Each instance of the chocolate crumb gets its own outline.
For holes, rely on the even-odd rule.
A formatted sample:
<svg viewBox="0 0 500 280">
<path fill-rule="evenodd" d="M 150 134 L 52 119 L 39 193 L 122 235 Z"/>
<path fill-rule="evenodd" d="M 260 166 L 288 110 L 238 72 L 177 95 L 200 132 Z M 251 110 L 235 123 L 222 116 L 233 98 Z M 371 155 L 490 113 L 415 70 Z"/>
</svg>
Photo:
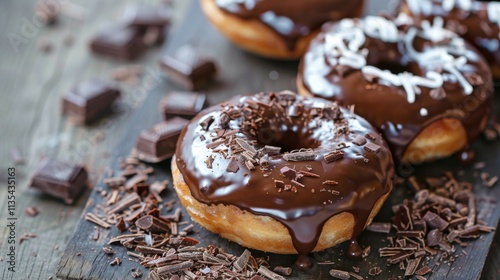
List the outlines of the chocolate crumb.
<svg viewBox="0 0 500 280">
<path fill-rule="evenodd" d="M 296 177 L 297 172 L 293 169 L 290 168 L 286 166 L 285 166 L 280 169 L 280 173 L 284 176 L 290 179 L 295 179 Z"/>
<path fill-rule="evenodd" d="M 31 217 L 34 217 L 38 215 L 39 213 L 38 209 L 35 207 L 29 207 L 25 209 L 25 214 Z"/>
<path fill-rule="evenodd" d="M 371 268 L 370 267 L 368 274 L 371 276 L 377 276 L 382 273 L 382 269 L 381 271 L 380 267 L 376 266 Z"/>
</svg>

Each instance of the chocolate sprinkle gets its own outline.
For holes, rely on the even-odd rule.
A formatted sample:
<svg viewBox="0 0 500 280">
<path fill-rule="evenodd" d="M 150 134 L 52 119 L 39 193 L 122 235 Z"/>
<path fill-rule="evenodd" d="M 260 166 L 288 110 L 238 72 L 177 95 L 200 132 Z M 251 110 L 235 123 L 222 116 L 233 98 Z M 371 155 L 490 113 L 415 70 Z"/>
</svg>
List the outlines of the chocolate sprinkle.
<svg viewBox="0 0 500 280">
<path fill-rule="evenodd" d="M 344 157 L 344 152 L 337 150 L 335 151 L 333 151 L 324 155 L 324 158 L 325 162 L 330 163 L 340 159 Z"/>
</svg>

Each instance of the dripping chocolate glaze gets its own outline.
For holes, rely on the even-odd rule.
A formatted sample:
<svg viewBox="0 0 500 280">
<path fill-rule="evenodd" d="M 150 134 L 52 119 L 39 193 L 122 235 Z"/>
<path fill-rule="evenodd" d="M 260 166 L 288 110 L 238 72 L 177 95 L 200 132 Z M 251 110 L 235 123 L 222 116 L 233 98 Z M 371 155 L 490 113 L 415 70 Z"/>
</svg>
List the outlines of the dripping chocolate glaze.
<svg viewBox="0 0 500 280">
<path fill-rule="evenodd" d="M 432 1 L 431 14 L 425 13 L 421 14 L 408 8 L 407 1 L 402 1 L 399 10 L 409 11 L 411 16 L 415 17 L 418 20 L 432 20 L 438 16 L 443 18 L 445 22 L 445 26 L 461 36 L 476 47 L 486 59 L 492 67 L 496 67 L 497 71 L 500 71 L 500 25 L 489 20 L 487 12 L 488 6 L 487 2 L 474 1 L 469 12 L 456 7 L 449 11 L 442 8 L 443 1 Z"/>
<path fill-rule="evenodd" d="M 289 230 L 294 247 L 299 254 L 298 265 L 308 267 L 307 254 L 314 250 L 325 222 L 331 217 L 342 212 L 348 212 L 354 216 L 355 224 L 351 239 L 355 239 L 364 228 L 370 213 L 377 200 L 392 189 L 393 164 L 391 154 L 384 141 L 364 119 L 352 115 L 349 111 L 323 99 L 305 98 L 287 92 L 278 94 L 261 94 L 250 96 L 238 96 L 224 104 L 211 107 L 199 114 L 184 130 L 180 136 L 176 151 L 177 165 L 193 196 L 199 201 L 210 205 L 215 204 L 234 205 L 255 214 L 271 216 L 283 224 Z M 227 172 L 226 168 L 233 157 L 238 155 L 228 150 L 226 157 L 207 147 L 216 133 L 222 116 L 233 107 L 243 114 L 229 122 L 227 130 L 241 130 L 235 136 L 251 142 L 257 150 L 266 145 L 280 146 L 282 154 L 269 156 L 270 165 L 267 170 L 258 165 L 255 170 L 250 170 L 238 159 L 239 169 L 235 172 Z M 318 178 L 305 176 L 298 181 L 306 187 L 297 187 L 297 192 L 280 190 L 275 186 L 275 180 L 280 180 L 289 185 L 291 180 L 281 175 L 280 171 L 284 166 L 318 174 Z M 315 160 L 288 162 L 283 159 L 283 152 L 302 148 L 313 148 L 316 154 Z M 372 139 L 367 139 L 367 143 L 372 142 L 381 147 L 377 153 L 371 152 L 351 142 L 357 135 L 366 136 L 369 132 Z M 324 155 L 344 145 L 344 158 L 328 163 L 323 159 Z M 313 114 L 314 108 L 334 108 L 334 119 Z M 297 117 L 290 117 L 288 108 L 299 106 L 302 113 Z M 200 123 L 213 117 L 213 122 L 206 132 Z M 294 98 L 286 104 L 277 101 L 280 94 L 286 94 L 286 98 Z M 260 120 L 255 128 L 246 126 L 248 120 Z M 205 160 L 210 156 L 214 157 L 212 168 L 207 167 Z M 323 184 L 327 180 L 339 182 L 334 186 Z M 338 194 L 333 194 L 327 190 L 337 190 Z M 256 108 L 250 113 L 250 107 Z M 225 148 L 224 144 L 217 148 Z"/>
<path fill-rule="evenodd" d="M 402 86 L 390 86 L 367 80 L 363 75 L 360 69 L 354 69 L 330 64 L 327 59 L 328 51 L 325 47 L 325 37 L 327 33 L 335 34 L 337 26 L 332 23 L 323 25 L 323 32 L 311 42 L 309 49 L 299 65 L 298 82 L 315 96 L 337 101 L 343 105 L 355 105 L 356 111 L 359 115 L 364 117 L 381 131 L 387 141 L 396 161 L 400 161 L 412 140 L 426 127 L 434 121 L 444 118 L 454 118 L 460 120 L 466 131 L 469 144 L 476 138 L 484 126 L 491 111 L 492 83 L 491 72 L 488 66 L 480 55 L 470 55 L 466 65 L 459 69 L 467 73 L 475 73 L 482 78 L 483 83 L 474 87 L 472 95 L 466 95 L 458 82 L 445 81 L 442 87 L 446 93 L 443 99 L 437 100 L 431 96 L 431 88 L 420 86 L 421 93 L 417 95 L 414 103 L 409 103 Z M 395 73 L 409 72 L 419 76 L 424 76 L 419 64 L 400 52 L 405 47 L 402 41 L 390 43 L 366 35 L 366 40 L 360 49 L 368 49 L 366 60 L 366 65 L 373 65 L 383 70 L 388 70 Z M 414 48 L 420 52 L 433 47 L 431 42 L 417 36 L 413 42 Z M 466 43 L 466 50 L 475 52 L 474 48 Z M 426 114 L 421 114 L 422 107 L 426 109 Z"/>
<path fill-rule="evenodd" d="M 355 17 L 361 15 L 363 7 L 363 0 L 353 0 L 349 1 L 339 0 L 310 0 L 306 1 L 300 0 L 259 0 L 251 1 L 253 5 L 246 4 L 236 0 L 214 0 L 219 7 L 226 12 L 242 18 L 257 20 L 268 26 L 283 38 L 289 50 L 294 50 L 296 41 L 301 37 L 305 36 L 319 29 L 322 24 L 330 20 L 338 20 L 345 17 Z"/>
</svg>

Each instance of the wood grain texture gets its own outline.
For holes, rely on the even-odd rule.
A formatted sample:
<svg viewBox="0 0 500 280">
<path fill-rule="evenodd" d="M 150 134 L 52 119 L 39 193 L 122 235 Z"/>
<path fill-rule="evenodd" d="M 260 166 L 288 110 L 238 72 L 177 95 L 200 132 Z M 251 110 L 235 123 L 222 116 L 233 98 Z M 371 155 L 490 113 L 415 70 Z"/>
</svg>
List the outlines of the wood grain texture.
<svg viewBox="0 0 500 280">
<path fill-rule="evenodd" d="M 64 16 L 57 25 L 49 27 L 37 27 L 33 18 L 34 1 L 0 1 L 0 8 L 0 107 L 0 127 L 5 133 L 0 133 L 0 220 L 2 224 L 6 221 L 6 169 L 14 164 L 11 158 L 11 149 L 18 147 L 28 163 L 17 167 L 17 210 L 17 239 L 24 232 L 34 232 L 39 236 L 17 245 L 16 273 L 7 272 L 5 260 L 0 261 L 0 279 L 46 279 L 57 274 L 64 279 L 130 279 L 130 269 L 140 265 L 126 259 L 123 247 L 119 252 L 125 261 L 122 266 L 110 267 L 108 258 L 100 251 L 109 236 L 116 235 L 116 231 L 103 231 L 97 243 L 88 237 L 94 225 L 81 220 L 81 214 L 90 193 L 89 210 L 98 198 L 95 192 L 88 191 L 72 206 L 66 206 L 58 201 L 28 189 L 29 179 L 41 157 L 45 156 L 85 163 L 92 174 L 92 184 L 96 184 L 103 171 L 119 156 L 128 154 L 139 131 L 158 121 L 157 103 L 165 91 L 177 88 L 163 79 L 157 80 L 146 74 L 137 87 L 124 87 L 124 101 L 119 112 L 89 126 L 75 126 L 60 115 L 59 101 L 62 94 L 80 80 L 109 73 L 112 69 L 125 63 L 91 55 L 87 47 L 88 39 L 103 26 L 114 21 L 127 1 L 105 1 L 89 0 L 82 3 L 68 0 L 69 7 L 86 13 L 84 21 Z M 162 51 L 158 48 L 150 50 L 137 62 L 149 66 L 148 70 L 154 74 L 156 62 L 161 52 L 170 52 L 182 44 L 189 43 L 201 48 L 203 52 L 216 58 L 221 67 L 218 80 L 207 89 L 208 99 L 212 105 L 236 94 L 287 89 L 295 89 L 296 63 L 265 60 L 241 51 L 230 44 L 206 22 L 194 0 L 176 0 L 174 24 Z M 446 274 L 449 279 L 476 279 L 480 277 L 483 264 L 486 264 L 482 279 L 498 279 L 500 263 L 500 234 L 496 234 L 490 254 L 485 258 L 494 234 L 488 234 L 466 248 L 467 255 L 460 257 L 453 266 L 442 265 L 432 279 L 443 279 Z M 343 261 L 344 244 L 312 256 L 319 261 L 334 261 L 335 265 L 317 265 L 315 269 L 304 273 L 294 272 L 292 279 L 329 279 L 328 271 L 332 268 L 352 270 L 352 266 L 360 266 L 362 275 L 367 275 L 367 270 L 378 262 L 385 276 L 401 274 L 396 267 L 385 267 L 385 260 L 376 259 L 376 247 L 372 247 L 370 262 Z M 489 162 L 488 172 L 498 175 L 500 144 L 477 141 L 478 159 Z M 196 226 L 196 237 L 202 239 L 204 245 L 211 243 L 223 246 L 232 253 L 239 254 L 244 249 L 234 243 L 228 242 Z M 420 173 L 433 172 L 438 174 L 452 165 L 456 170 L 463 169 L 452 159 L 421 167 Z M 491 190 L 478 187 L 482 206 L 494 205 L 500 196 L 498 186 Z M 30 36 L 20 47 L 19 52 L 14 51 L 7 36 L 12 33 Z M 360 237 L 361 244 L 379 244 L 384 235 L 365 233 Z M 272 265 L 291 265 L 295 257 L 271 255 Z M 47 54 L 40 52 L 36 45 L 41 38 L 47 38 L 53 45 L 53 50 Z M 7 230 L 3 225 L 0 229 L 0 259 L 5 258 Z M 371 12 L 390 9 L 385 1 L 371 1 L 368 8 Z M 485 209 L 489 209 L 488 225 L 497 225 L 499 207 Z M 37 206 L 41 213 L 36 217 L 27 217 L 23 210 L 31 206 Z M 75 41 L 72 46 L 64 47 L 62 41 L 67 32 L 73 34 Z M 403 188 L 390 197 L 393 204 L 408 195 Z M 168 162 L 157 166 L 161 171 L 156 175 L 169 178 Z M 144 84 L 151 79 L 157 81 L 152 89 L 144 91 Z M 390 209 L 387 205 L 377 219 L 386 220 Z M 25 33 L 26 21 L 35 25 L 31 33 Z M 103 139 L 95 145 L 91 139 L 102 132 Z M 254 251 L 256 256 L 267 256 L 267 254 Z M 270 79 L 278 73 L 278 80 Z M 174 196 L 172 189 L 166 195 Z"/>
</svg>

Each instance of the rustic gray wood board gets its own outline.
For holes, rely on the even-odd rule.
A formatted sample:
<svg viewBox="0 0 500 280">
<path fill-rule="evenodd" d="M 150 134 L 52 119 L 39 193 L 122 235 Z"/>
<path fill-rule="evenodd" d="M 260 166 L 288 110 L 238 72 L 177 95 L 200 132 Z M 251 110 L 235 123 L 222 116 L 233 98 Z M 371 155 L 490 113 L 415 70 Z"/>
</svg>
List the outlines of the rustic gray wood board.
<svg viewBox="0 0 500 280">
<path fill-rule="evenodd" d="M 272 61 L 259 58 L 241 51 L 230 44 L 208 25 L 195 1 L 177 32 L 170 34 L 165 52 L 170 52 L 187 42 L 200 48 L 205 53 L 217 58 L 220 68 L 219 79 L 207 89 L 209 101 L 213 104 L 224 100 L 236 94 L 287 89 L 295 89 L 294 81 L 296 73 L 297 63 Z M 110 237 L 120 235 L 116 229 L 102 230 L 98 241 L 91 240 L 94 224 L 83 220 L 84 213 L 95 211 L 94 206 L 103 201 L 95 190 L 91 195 L 89 201 L 76 230 L 64 253 L 58 266 L 57 276 L 63 279 L 130 279 L 130 269 L 139 267 L 139 263 L 129 260 L 124 247 L 114 246 L 118 257 L 125 261 L 119 266 L 109 266 L 111 259 L 101 251 Z M 385 279 L 402 277 L 404 273 L 396 266 L 387 266 L 385 258 L 378 257 L 378 249 L 388 243 L 385 235 L 365 231 L 358 239 L 362 246 L 371 246 L 371 253 L 363 261 L 352 261 L 344 258 L 345 244 L 311 255 L 315 265 L 311 270 L 302 272 L 295 269 L 291 279 L 321 279 L 330 278 L 328 273 L 331 268 L 353 271 L 353 267 L 360 267 L 359 274 L 369 278 L 368 271 L 371 267 L 378 266 L 384 271 L 377 278 Z M 497 202 L 496 198 L 500 197 L 500 187 L 488 188 L 481 186 L 477 172 L 473 168 L 460 165 L 454 157 L 438 162 L 417 167 L 414 173 L 420 178 L 430 175 L 438 176 L 449 170 L 456 171 L 463 170 L 468 178 L 476 183 L 475 195 L 479 203 L 479 215 L 488 225 L 496 227 L 500 216 L 500 208 L 496 206 Z M 452 264 L 442 264 L 432 272 L 430 279 L 480 279 L 494 235 L 490 233 L 473 242 L 466 248 L 457 248 L 458 259 Z M 117 157 L 128 155 L 140 131 L 161 120 L 156 107 L 165 91 L 177 88 L 173 84 L 162 81 L 149 92 L 141 108 L 131 116 L 128 129 L 123 136 L 120 144 L 112 152 L 111 167 L 117 171 Z M 478 155 L 476 161 L 485 161 L 487 165 L 483 170 L 493 175 L 500 175 L 500 142 L 490 143 L 479 140 L 473 145 Z M 223 239 L 205 230 L 197 225 L 193 236 L 201 241 L 201 245 L 212 244 L 223 247 L 227 251 L 237 255 L 244 250 L 241 246 Z M 399 187 L 393 193 L 377 217 L 376 221 L 390 221 L 391 213 L 390 206 L 412 196 L 411 191 L 405 187 Z M 252 250 L 255 256 L 269 256 L 272 266 L 281 265 L 292 266 L 295 259 L 293 255 L 274 255 Z M 170 161 L 155 165 L 156 173 L 150 180 L 159 179 L 171 179 Z M 165 199 L 176 198 L 175 192 L 170 187 L 165 195 Z M 317 264 L 317 262 L 326 262 L 334 264 Z M 101 182 L 95 187 L 105 187 Z M 184 221 L 189 219 L 184 211 Z"/>
</svg>

